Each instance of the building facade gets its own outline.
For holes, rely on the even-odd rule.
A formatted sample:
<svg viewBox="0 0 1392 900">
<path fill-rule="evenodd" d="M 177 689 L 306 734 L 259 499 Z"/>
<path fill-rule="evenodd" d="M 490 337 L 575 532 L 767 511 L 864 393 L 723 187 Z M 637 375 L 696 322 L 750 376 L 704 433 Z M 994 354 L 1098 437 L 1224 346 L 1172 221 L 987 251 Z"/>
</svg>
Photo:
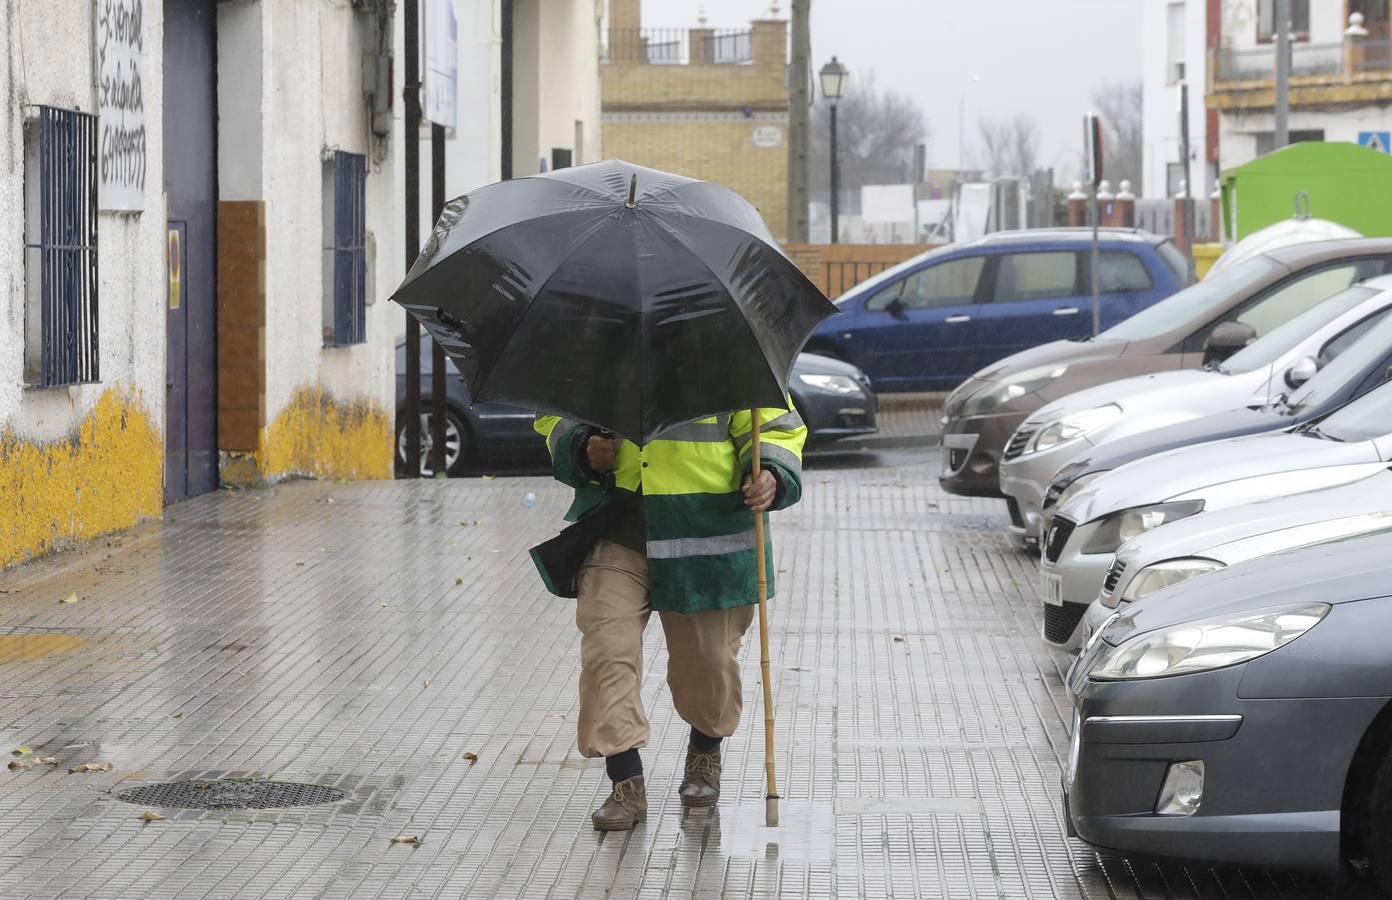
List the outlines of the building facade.
<svg viewBox="0 0 1392 900">
<path fill-rule="evenodd" d="M 375 478 L 391 477 L 395 316 L 385 301 L 404 271 L 400 221 L 400 114 L 387 89 L 393 40 L 391 4 L 384 0 L 109 0 L 17 0 L 0 23 L 11 66 L 0 68 L 0 93 L 20 100 L 0 112 L 0 238 L 11 250 L 0 295 L 0 568 L 161 514 L 163 505 L 219 487 L 297 476 Z"/>
<path fill-rule="evenodd" d="M 1388 153 L 1392 119 L 1392 47 L 1389 43 L 1388 0 L 1290 0 L 1293 36 L 1288 125 L 1291 141 L 1317 140 L 1359 142 Z M 1221 37 L 1213 51 L 1209 69 L 1208 105 L 1218 113 L 1224 169 L 1243 164 L 1274 148 L 1274 53 L 1273 0 L 1222 0 Z"/>
<path fill-rule="evenodd" d="M 754 203 L 777 238 L 786 239 L 787 227 L 789 94 L 786 82 L 787 21 L 776 19 L 755 20 L 745 29 L 721 30 L 702 26 L 690 29 L 643 29 L 639 0 L 610 0 L 606 54 L 601 70 L 603 155 L 724 184 Z"/>
<path fill-rule="evenodd" d="M 1179 195 L 1183 179 L 1179 93 L 1181 82 L 1187 83 L 1189 95 L 1189 163 L 1193 197 L 1207 197 L 1219 175 L 1220 155 L 1217 112 L 1205 107 L 1206 72 L 1212 43 L 1218 39 L 1217 23 L 1224 0 L 1146 0 L 1143 9 L 1142 89 L 1143 119 L 1143 196 L 1160 199 Z"/>
</svg>

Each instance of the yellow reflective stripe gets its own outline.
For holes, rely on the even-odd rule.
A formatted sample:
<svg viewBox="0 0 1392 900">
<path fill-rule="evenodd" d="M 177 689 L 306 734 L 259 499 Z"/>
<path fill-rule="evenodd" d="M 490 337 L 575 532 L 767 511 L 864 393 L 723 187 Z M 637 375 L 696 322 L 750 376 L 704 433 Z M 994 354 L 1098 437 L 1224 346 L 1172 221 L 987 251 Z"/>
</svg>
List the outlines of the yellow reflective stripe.
<svg viewBox="0 0 1392 900">
<path fill-rule="evenodd" d="M 729 415 L 722 415 L 679 425 L 658 434 L 653 441 L 680 441 L 710 443 L 729 440 Z"/>
</svg>

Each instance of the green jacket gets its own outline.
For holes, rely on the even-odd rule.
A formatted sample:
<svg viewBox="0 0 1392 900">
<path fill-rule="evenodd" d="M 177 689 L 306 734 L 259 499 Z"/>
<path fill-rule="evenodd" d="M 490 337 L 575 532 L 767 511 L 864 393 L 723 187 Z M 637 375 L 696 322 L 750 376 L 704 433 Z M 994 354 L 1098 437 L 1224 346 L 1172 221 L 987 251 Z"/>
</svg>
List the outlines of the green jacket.
<svg viewBox="0 0 1392 900">
<path fill-rule="evenodd" d="M 555 416 L 539 416 L 534 428 L 547 439 L 556 479 L 575 488 L 575 498 L 565 518 L 573 522 L 598 511 L 601 506 L 641 490 L 645 520 L 652 609 L 687 613 L 744 606 L 758 603 L 753 519 L 740 488 L 752 462 L 750 411 L 711 417 L 676 427 L 641 448 L 624 440 L 616 452 L 615 489 L 609 494 L 578 465 L 578 439 L 591 432 L 587 426 Z M 775 509 L 788 508 L 801 497 L 801 452 L 808 431 L 790 401 L 789 410 L 761 409 L 761 465 L 774 471 L 783 485 Z M 769 596 L 774 590 L 771 543 L 765 528 Z"/>
</svg>

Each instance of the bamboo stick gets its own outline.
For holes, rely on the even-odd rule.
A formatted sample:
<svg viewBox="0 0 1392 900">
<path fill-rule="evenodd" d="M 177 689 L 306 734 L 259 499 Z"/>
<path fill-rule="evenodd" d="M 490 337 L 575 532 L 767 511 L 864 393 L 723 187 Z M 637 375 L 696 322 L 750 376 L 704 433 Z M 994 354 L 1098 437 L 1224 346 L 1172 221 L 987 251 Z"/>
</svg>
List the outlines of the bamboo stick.
<svg viewBox="0 0 1392 900">
<path fill-rule="evenodd" d="M 778 797 L 775 772 L 774 717 L 770 667 L 767 603 L 767 590 L 766 545 L 763 512 L 754 513 L 755 522 L 756 564 L 758 587 L 758 603 L 764 707 L 767 792 L 766 797 L 766 824 L 771 827 L 779 825 Z M 751 410 L 752 422 L 751 442 L 752 450 L 752 475 L 756 478 L 761 470 L 760 415 L 758 408 Z"/>
</svg>

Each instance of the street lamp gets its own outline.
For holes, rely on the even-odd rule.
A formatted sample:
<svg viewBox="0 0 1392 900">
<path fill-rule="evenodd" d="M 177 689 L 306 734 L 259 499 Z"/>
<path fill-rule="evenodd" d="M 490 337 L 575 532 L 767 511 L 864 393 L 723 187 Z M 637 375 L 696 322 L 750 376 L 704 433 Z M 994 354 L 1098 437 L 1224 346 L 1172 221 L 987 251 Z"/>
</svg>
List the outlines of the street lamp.
<svg viewBox="0 0 1392 900">
<path fill-rule="evenodd" d="M 830 105 L 830 207 L 831 243 L 838 243 L 839 194 L 839 172 L 837 152 L 837 124 L 836 115 L 838 102 L 842 98 L 849 72 L 833 55 L 831 60 L 820 69 L 819 73 L 823 95 Z"/>
</svg>

